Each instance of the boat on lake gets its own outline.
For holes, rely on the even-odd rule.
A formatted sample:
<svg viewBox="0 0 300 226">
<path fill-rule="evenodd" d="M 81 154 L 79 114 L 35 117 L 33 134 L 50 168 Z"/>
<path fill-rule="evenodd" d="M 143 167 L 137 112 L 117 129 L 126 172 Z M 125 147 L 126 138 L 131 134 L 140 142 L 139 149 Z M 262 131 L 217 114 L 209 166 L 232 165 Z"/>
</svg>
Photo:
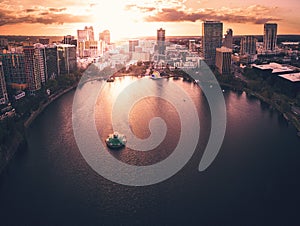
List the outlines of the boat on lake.
<svg viewBox="0 0 300 226">
<path fill-rule="evenodd" d="M 125 135 L 121 134 L 117 132 L 112 133 L 114 134 L 109 134 L 109 135 L 105 141 L 107 146 L 112 149 L 119 149 L 125 147 L 127 141 Z"/>
<path fill-rule="evenodd" d="M 156 71 L 154 71 L 151 76 L 151 79 L 158 80 L 156 79 L 161 79 L 162 78 L 160 74 L 160 72 Z"/>
</svg>

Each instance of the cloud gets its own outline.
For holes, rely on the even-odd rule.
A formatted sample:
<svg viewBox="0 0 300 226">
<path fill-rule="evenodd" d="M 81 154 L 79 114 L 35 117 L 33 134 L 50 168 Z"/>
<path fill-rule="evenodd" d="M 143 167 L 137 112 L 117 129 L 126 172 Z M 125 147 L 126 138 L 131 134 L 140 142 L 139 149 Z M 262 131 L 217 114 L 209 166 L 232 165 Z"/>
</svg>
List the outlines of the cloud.
<svg viewBox="0 0 300 226">
<path fill-rule="evenodd" d="M 78 16 L 65 12 L 68 8 L 63 8 L 43 7 L 39 7 L 29 8 L 24 10 L 22 9 L 15 9 L 5 8 L 7 9 L 0 8 L 0 26 L 11 24 L 28 23 L 35 24 L 33 23 L 50 24 L 58 24 L 71 23 L 88 22 L 91 18 L 87 15 L 83 16 L 83 15 Z"/>
<path fill-rule="evenodd" d="M 179 4 L 177 7 L 157 8 L 152 9 L 148 11 L 142 8 L 145 7 L 135 5 L 131 5 L 126 8 L 129 10 L 140 10 L 140 12 L 145 13 L 144 21 L 149 22 L 182 22 L 187 21 L 192 22 L 210 20 L 217 20 L 225 22 L 236 23 L 244 23 L 263 24 L 270 21 L 278 21 L 282 19 L 271 16 L 273 11 L 277 8 L 266 7 L 261 5 L 253 5 L 246 8 L 228 8 L 224 7 L 216 9 L 208 8 L 205 9 L 201 8 L 197 10 L 185 9 L 182 6 L 180 9 Z"/>
<path fill-rule="evenodd" d="M 54 12 L 61 12 L 67 10 L 67 8 L 49 8 L 49 11 Z"/>
<path fill-rule="evenodd" d="M 147 12 L 151 12 L 156 10 L 156 7 L 140 6 L 132 4 L 131 5 L 127 5 L 125 6 L 125 10 L 137 10 L 144 13 Z"/>
</svg>

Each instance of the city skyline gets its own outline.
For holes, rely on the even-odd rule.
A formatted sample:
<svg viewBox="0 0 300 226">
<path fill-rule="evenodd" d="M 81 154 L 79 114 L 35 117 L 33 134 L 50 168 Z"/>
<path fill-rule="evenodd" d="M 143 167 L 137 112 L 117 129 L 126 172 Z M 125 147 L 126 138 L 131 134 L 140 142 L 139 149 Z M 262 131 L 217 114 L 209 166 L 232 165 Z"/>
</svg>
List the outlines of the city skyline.
<svg viewBox="0 0 300 226">
<path fill-rule="evenodd" d="M 197 1 L 191 0 L 170 1 L 164 0 L 156 0 L 128 1 L 112 0 L 108 3 L 92 1 L 84 2 L 78 0 L 70 1 L 66 0 L 62 1 L 46 1 L 38 3 L 31 0 L 22 1 L 21 5 L 18 1 L 14 0 L 9 2 L 5 1 L 0 3 L 1 8 L 0 13 L 2 35 L 76 35 L 76 30 L 81 27 L 88 25 L 94 27 L 96 37 L 103 30 L 110 30 L 113 41 L 128 37 L 134 37 L 147 36 L 160 27 L 168 30 L 168 36 L 185 35 L 201 35 L 201 25 L 204 20 L 218 20 L 223 22 L 223 35 L 228 28 L 232 28 L 236 35 L 263 35 L 263 23 L 278 23 L 278 34 L 300 34 L 300 17 L 297 12 L 299 11 L 300 7 L 297 0 L 289 0 L 285 2 L 274 0 L 265 0 L 261 1 L 255 0 L 250 0 L 246 2 L 242 2 L 235 0 L 228 2 L 222 2 L 215 0 L 208 1 L 204 0 Z"/>
</svg>

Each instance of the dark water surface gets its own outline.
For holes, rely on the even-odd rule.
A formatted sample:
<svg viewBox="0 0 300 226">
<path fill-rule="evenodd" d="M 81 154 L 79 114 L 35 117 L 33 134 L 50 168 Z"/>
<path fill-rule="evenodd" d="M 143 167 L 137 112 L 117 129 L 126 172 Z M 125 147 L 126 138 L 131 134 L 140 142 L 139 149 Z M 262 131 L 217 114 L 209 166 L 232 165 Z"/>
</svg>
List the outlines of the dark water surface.
<svg viewBox="0 0 300 226">
<path fill-rule="evenodd" d="M 210 118 L 208 105 L 201 91 L 195 85 L 181 81 L 164 80 L 157 85 L 158 92 L 164 88 L 164 83 L 173 82 L 184 88 L 191 97 L 198 111 L 201 126 L 200 137 L 196 152 L 186 166 L 173 177 L 161 183 L 144 187 L 130 187 L 117 184 L 105 179 L 92 170 L 82 157 L 74 139 L 72 124 L 72 106 L 74 91 L 67 94 L 49 106 L 36 120 L 28 131 L 28 150 L 20 151 L 0 178 L 0 225 L 192 225 L 300 225 L 300 140 L 296 135 L 295 129 L 285 121 L 281 115 L 256 99 L 247 97 L 245 93 L 241 94 L 230 91 L 224 93 L 227 109 L 227 129 L 223 145 L 213 164 L 205 172 L 198 172 L 198 166 L 210 132 Z M 126 148 L 117 153 L 110 153 L 118 159 L 129 164 L 152 164 L 168 157 L 177 143 L 181 131 L 176 110 L 166 101 L 155 98 L 149 98 L 142 101 L 133 108 L 129 120 L 133 132 L 141 138 L 149 137 L 148 122 L 153 116 L 162 116 L 168 125 L 167 139 L 156 150 L 143 154 Z M 97 102 L 95 120 L 99 128 L 99 137 L 104 138 L 112 129 L 109 120 L 109 98 L 103 98 Z M 109 85 L 104 96 L 109 97 L 125 83 L 136 78 L 122 78 Z M 106 126 L 99 126 L 103 120 L 107 120 Z"/>
</svg>

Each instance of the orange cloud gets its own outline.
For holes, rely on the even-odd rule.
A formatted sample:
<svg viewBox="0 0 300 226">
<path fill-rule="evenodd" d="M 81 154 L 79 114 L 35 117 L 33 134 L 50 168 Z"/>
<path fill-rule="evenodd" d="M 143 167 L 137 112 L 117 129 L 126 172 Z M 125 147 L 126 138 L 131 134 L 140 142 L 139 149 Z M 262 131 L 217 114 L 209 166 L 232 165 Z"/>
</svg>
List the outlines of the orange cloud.
<svg viewBox="0 0 300 226">
<path fill-rule="evenodd" d="M 74 23 L 83 22 L 87 22 L 90 20 L 90 16 L 76 16 L 72 14 L 63 12 L 67 10 L 66 8 L 57 8 L 37 7 L 35 8 L 31 8 L 23 10 L 4 9 L 0 9 L 0 26 L 8 25 L 9 24 L 28 23 L 55 24 Z"/>
<path fill-rule="evenodd" d="M 139 10 L 145 14 L 144 20 L 147 22 L 184 22 L 188 21 L 192 22 L 208 20 L 218 20 L 226 22 L 235 23 L 244 23 L 263 24 L 270 21 L 279 21 L 282 19 L 272 16 L 271 15 L 274 8 L 267 7 L 259 5 L 253 5 L 246 8 L 228 8 L 224 7 L 216 9 L 212 9 L 210 8 L 194 10 L 175 7 L 163 8 L 156 8 L 152 7 L 151 10 L 145 10 L 143 6 L 131 5 L 127 6 L 127 10 Z"/>
</svg>

